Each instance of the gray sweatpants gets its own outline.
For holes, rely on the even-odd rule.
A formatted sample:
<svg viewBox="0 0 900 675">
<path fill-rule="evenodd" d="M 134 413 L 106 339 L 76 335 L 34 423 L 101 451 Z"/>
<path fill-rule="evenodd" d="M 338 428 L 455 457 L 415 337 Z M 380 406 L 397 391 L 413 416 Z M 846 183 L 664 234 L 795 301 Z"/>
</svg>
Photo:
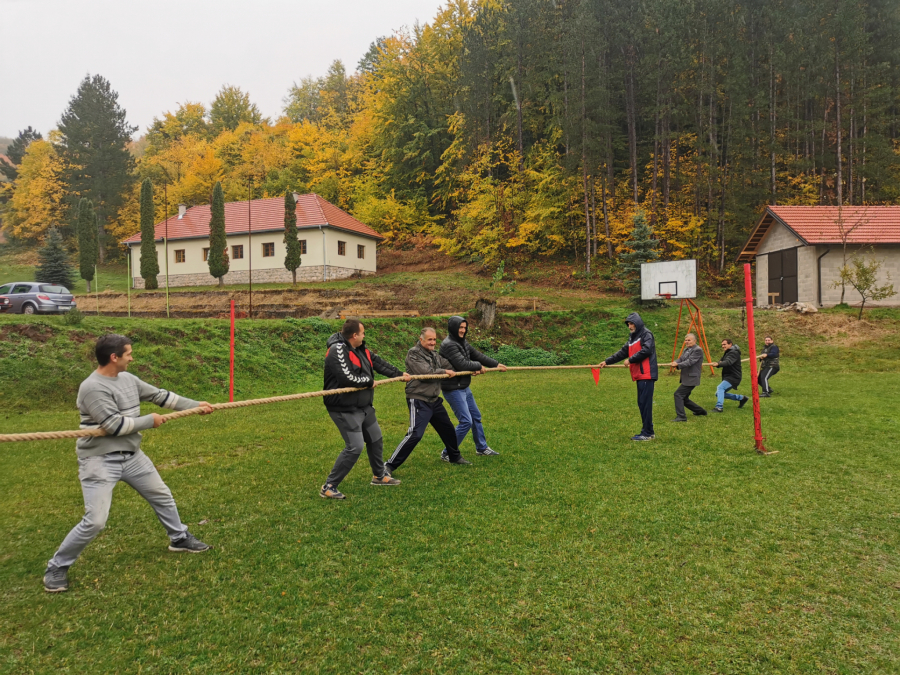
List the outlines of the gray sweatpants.
<svg viewBox="0 0 900 675">
<path fill-rule="evenodd" d="M 383 443 L 382 433 L 377 421 L 375 409 L 370 406 L 363 409 L 358 409 L 351 412 L 340 412 L 328 411 L 346 445 L 337 458 L 326 483 L 336 487 L 345 478 L 356 463 L 365 447 L 373 475 L 380 477 L 384 476 Z"/>
<path fill-rule="evenodd" d="M 149 502 L 172 541 L 179 539 L 187 532 L 187 528 L 181 521 L 171 492 L 161 478 L 152 462 L 142 451 L 138 451 L 130 456 L 117 453 L 79 459 L 79 477 L 82 487 L 85 509 L 85 516 L 67 535 L 58 550 L 48 564 L 48 568 L 68 567 L 73 564 L 87 545 L 105 528 L 111 505 L 113 490 L 119 481 L 127 483 Z"/>
</svg>

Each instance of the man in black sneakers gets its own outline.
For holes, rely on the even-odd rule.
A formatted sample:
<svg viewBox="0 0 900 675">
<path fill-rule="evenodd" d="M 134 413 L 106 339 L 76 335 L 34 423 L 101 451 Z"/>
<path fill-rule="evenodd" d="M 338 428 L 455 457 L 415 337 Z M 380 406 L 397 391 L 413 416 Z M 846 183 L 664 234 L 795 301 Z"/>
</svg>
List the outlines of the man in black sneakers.
<svg viewBox="0 0 900 675">
<path fill-rule="evenodd" d="M 742 379 L 741 351 L 731 340 L 726 338 L 722 342 L 722 347 L 725 351 L 722 358 L 718 362 L 712 363 L 712 367 L 722 368 L 722 381 L 716 390 L 716 403 L 715 412 L 722 413 L 725 398 L 739 402 L 739 408 L 743 407 L 749 399 L 743 395 L 729 393 L 731 389 L 737 389 Z"/>
<path fill-rule="evenodd" d="M 403 464 L 421 439 L 429 423 L 433 426 L 444 443 L 448 453 L 446 461 L 453 464 L 467 465 L 472 463 L 463 458 L 458 448 L 456 431 L 439 395 L 441 390 L 441 379 L 413 380 L 406 385 L 406 395 L 410 413 L 410 425 L 406 435 L 386 464 L 387 470 L 391 473 Z M 407 371 L 414 375 L 445 374 L 455 376 L 450 363 L 435 351 L 437 341 L 436 332 L 433 328 L 427 327 L 421 331 L 419 342 L 407 353 L 406 364 Z"/>
<path fill-rule="evenodd" d="M 760 370 L 758 376 L 758 383 L 760 387 L 760 397 L 771 397 L 772 391 L 769 385 L 769 380 L 779 372 L 780 368 L 779 358 L 780 352 L 772 337 L 767 335 L 764 339 L 766 345 L 763 353 L 758 356 L 760 360 Z"/>
<path fill-rule="evenodd" d="M 401 482 L 386 472 L 383 460 L 383 437 L 372 405 L 374 398 L 374 373 L 377 372 L 388 377 L 402 377 L 408 382 L 410 377 L 366 348 L 364 325 L 357 320 L 349 319 L 343 324 L 342 331 L 331 336 L 327 342 L 328 347 L 324 364 L 324 389 L 329 390 L 353 387 L 363 390 L 326 396 L 323 403 L 345 442 L 345 446 L 339 455 L 325 483 L 320 490 L 320 496 L 329 499 L 346 499 L 337 488 L 356 463 L 365 447 L 373 474 L 371 484 L 379 486 L 395 486 Z"/>
<path fill-rule="evenodd" d="M 119 481 L 129 484 L 150 504 L 169 536 L 169 551 L 200 553 L 211 548 L 191 534 L 180 519 L 174 498 L 151 461 L 140 449 L 142 430 L 159 427 L 165 420 L 156 413 L 140 416 L 140 402 L 151 402 L 161 407 L 176 410 L 203 408 L 203 414 L 213 413 L 213 409 L 208 403 L 195 401 L 155 387 L 126 372 L 133 359 L 131 341 L 123 335 L 108 334 L 96 341 L 95 353 L 99 366 L 80 386 L 77 399 L 81 429 L 102 428 L 107 434 L 103 436 L 77 438 L 76 449 L 85 509 L 85 516 L 68 534 L 48 564 L 44 577 L 44 589 L 49 592 L 63 592 L 68 590 L 68 569 L 78 558 L 84 549 L 106 526 L 114 489 Z"/>
<path fill-rule="evenodd" d="M 696 416 L 707 416 L 707 411 L 689 399 L 694 388 L 700 384 L 703 356 L 703 350 L 697 345 L 696 336 L 692 333 L 687 333 L 684 341 L 685 347 L 680 357 L 669 365 L 681 370 L 680 385 L 674 393 L 674 401 L 676 413 L 676 417 L 672 422 L 687 422 L 685 406 Z"/>
</svg>

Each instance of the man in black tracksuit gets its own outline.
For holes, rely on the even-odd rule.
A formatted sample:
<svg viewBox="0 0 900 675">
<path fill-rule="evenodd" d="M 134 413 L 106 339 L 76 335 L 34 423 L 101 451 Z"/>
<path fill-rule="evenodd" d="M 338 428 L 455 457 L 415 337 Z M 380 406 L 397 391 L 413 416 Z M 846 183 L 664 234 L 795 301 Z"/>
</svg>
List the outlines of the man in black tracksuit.
<svg viewBox="0 0 900 675">
<path fill-rule="evenodd" d="M 499 454 L 488 446 L 482 423 L 482 417 L 470 387 L 471 375 L 465 375 L 441 381 L 441 391 L 457 418 L 456 434 L 458 445 L 462 443 L 471 428 L 477 456 L 494 456 Z M 506 371 L 506 366 L 480 352 L 467 342 L 466 337 L 468 324 L 465 318 L 453 315 L 448 321 L 448 336 L 442 341 L 439 351 L 440 356 L 447 359 L 456 372 L 472 371 L 484 373 L 486 367 Z M 447 448 L 444 448 L 441 457 L 445 462 L 449 459 Z"/>
<path fill-rule="evenodd" d="M 463 458 L 459 450 L 454 426 L 439 395 L 441 390 L 441 379 L 411 380 L 406 386 L 406 395 L 410 413 L 410 425 L 407 433 L 386 464 L 386 470 L 391 473 L 403 464 L 423 436 L 429 423 L 434 427 L 447 449 L 449 464 L 472 464 Z M 407 354 L 406 363 L 407 371 L 413 375 L 446 374 L 451 377 L 455 376 L 450 363 L 435 351 L 437 340 L 434 328 L 424 328 L 417 343 Z"/>
<path fill-rule="evenodd" d="M 780 369 L 779 356 L 780 358 L 780 351 L 777 345 L 775 345 L 772 337 L 767 335 L 764 340 L 766 346 L 762 354 L 757 357 L 760 359 L 760 370 L 758 376 L 758 383 L 761 389 L 760 397 L 771 397 L 772 391 L 769 385 L 770 378 L 777 374 Z"/>
<path fill-rule="evenodd" d="M 725 398 L 739 402 L 739 408 L 743 407 L 749 399 L 743 395 L 729 393 L 730 389 L 737 389 L 742 379 L 742 373 L 741 354 L 739 349 L 731 340 L 726 338 L 722 342 L 722 346 L 725 351 L 722 358 L 718 362 L 711 364 L 715 367 L 722 369 L 722 381 L 716 391 L 716 403 L 715 412 L 722 413 Z"/>
<path fill-rule="evenodd" d="M 655 438 L 652 415 L 653 394 L 655 382 L 658 378 L 658 370 L 654 336 L 645 326 L 639 314 L 634 312 L 624 320 L 631 334 L 628 341 L 620 350 L 599 364 L 600 368 L 627 359 L 630 367 L 632 379 L 636 382 L 638 405 L 642 419 L 642 431 L 631 439 L 635 441 L 648 441 Z"/>
<path fill-rule="evenodd" d="M 324 364 L 324 389 L 328 390 L 352 387 L 364 390 L 323 397 L 325 407 L 346 442 L 320 492 L 322 498 L 345 499 L 344 495 L 338 490 L 338 486 L 354 466 L 365 445 L 373 475 L 371 485 L 398 485 L 400 481 L 392 478 L 385 470 L 383 459 L 383 437 L 373 408 L 375 372 L 390 377 L 402 377 L 408 382 L 409 376 L 378 356 L 370 353 L 365 344 L 364 326 L 358 320 L 348 319 L 340 332 L 331 336 L 327 342 L 328 347 Z"/>
</svg>

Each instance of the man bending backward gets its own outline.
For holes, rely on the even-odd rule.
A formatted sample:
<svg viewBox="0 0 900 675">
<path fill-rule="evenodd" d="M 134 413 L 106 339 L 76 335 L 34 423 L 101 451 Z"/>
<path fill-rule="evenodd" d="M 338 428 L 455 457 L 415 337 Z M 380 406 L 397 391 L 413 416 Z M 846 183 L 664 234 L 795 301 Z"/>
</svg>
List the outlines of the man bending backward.
<svg viewBox="0 0 900 675">
<path fill-rule="evenodd" d="M 126 372 L 133 359 L 131 341 L 123 335 L 107 334 L 96 342 L 95 353 L 99 366 L 80 386 L 77 399 L 82 429 L 102 428 L 108 435 L 78 438 L 76 442 L 79 472 L 85 507 L 85 516 L 68 534 L 48 564 L 44 577 L 44 589 L 49 592 L 63 592 L 68 590 L 68 570 L 84 549 L 106 526 L 114 488 L 120 480 L 133 488 L 150 504 L 169 536 L 169 551 L 200 553 L 211 548 L 191 534 L 181 520 L 171 492 L 161 478 L 151 460 L 141 451 L 141 430 L 159 427 L 166 420 L 156 413 L 140 416 L 140 402 L 152 402 L 163 408 L 179 410 L 201 407 L 206 415 L 214 411 L 208 403 L 195 401 L 155 387 Z"/>
</svg>

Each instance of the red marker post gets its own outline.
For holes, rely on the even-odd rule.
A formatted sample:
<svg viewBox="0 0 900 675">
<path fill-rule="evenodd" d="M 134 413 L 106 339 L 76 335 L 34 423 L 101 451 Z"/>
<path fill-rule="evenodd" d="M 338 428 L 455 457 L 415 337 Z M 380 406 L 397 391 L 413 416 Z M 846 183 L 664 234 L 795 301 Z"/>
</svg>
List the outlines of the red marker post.
<svg viewBox="0 0 900 675">
<path fill-rule="evenodd" d="M 234 300 L 231 300 L 230 307 L 230 385 L 229 402 L 234 402 L 234 363 L 235 333 L 235 307 Z"/>
<path fill-rule="evenodd" d="M 748 336 L 751 373 L 751 386 L 753 406 L 755 441 L 756 450 L 761 454 L 773 454 L 778 451 L 770 452 L 765 449 L 761 428 L 760 406 L 759 397 L 757 360 L 755 340 L 755 330 L 753 314 L 753 303 L 752 282 L 750 264 L 746 263 L 744 267 L 745 275 L 745 296 L 748 327 Z"/>
</svg>

